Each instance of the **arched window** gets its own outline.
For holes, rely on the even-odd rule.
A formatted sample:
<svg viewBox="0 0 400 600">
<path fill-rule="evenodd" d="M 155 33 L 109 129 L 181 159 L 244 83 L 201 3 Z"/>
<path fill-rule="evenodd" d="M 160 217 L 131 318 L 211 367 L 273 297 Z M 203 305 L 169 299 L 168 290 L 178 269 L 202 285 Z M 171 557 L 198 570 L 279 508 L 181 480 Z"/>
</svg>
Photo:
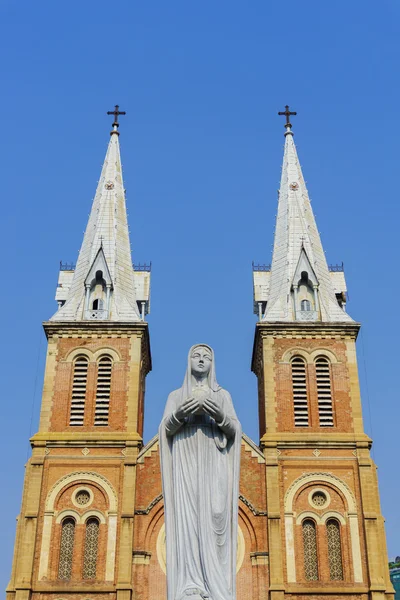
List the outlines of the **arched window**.
<svg viewBox="0 0 400 600">
<path fill-rule="evenodd" d="M 309 425 L 308 412 L 308 400 L 307 387 L 306 364 L 303 358 L 296 356 L 291 360 L 292 382 L 294 410 L 294 418 L 295 426 L 304 427 Z"/>
<path fill-rule="evenodd" d="M 302 525 L 304 560 L 304 567 L 305 579 L 308 581 L 314 581 L 319 579 L 318 568 L 318 557 L 317 546 L 316 527 L 315 522 L 311 519 L 305 519 L 302 524 Z"/>
<path fill-rule="evenodd" d="M 329 427 L 333 426 L 333 413 L 332 400 L 331 377 L 331 369 L 329 360 L 325 357 L 322 356 L 317 358 L 315 362 L 318 403 L 319 417 L 319 425 L 322 427 Z"/>
<path fill-rule="evenodd" d="M 88 361 L 87 357 L 82 355 L 77 357 L 74 363 L 74 367 L 71 402 L 70 415 L 70 426 L 82 426 L 84 422 L 84 415 L 86 391 L 88 366 Z"/>
<path fill-rule="evenodd" d="M 86 523 L 83 568 L 83 579 L 96 579 L 96 573 L 98 549 L 99 525 L 98 519 L 94 518 L 89 518 Z"/>
<path fill-rule="evenodd" d="M 92 309 L 95 310 L 102 310 L 104 304 L 102 299 L 95 299 L 93 302 Z"/>
<path fill-rule="evenodd" d="M 98 426 L 108 425 L 109 407 L 111 387 L 112 365 L 112 359 L 108 356 L 103 356 L 98 360 L 97 375 L 96 404 L 95 407 L 95 419 L 94 424 Z"/>
<path fill-rule="evenodd" d="M 330 580 L 343 580 L 343 574 L 342 551 L 341 546 L 340 525 L 336 519 L 329 519 L 326 524 L 329 566 L 330 576 Z"/>
<path fill-rule="evenodd" d="M 75 531 L 75 521 L 72 517 L 67 517 L 62 522 L 59 563 L 58 576 L 59 579 L 68 580 L 71 578 L 74 543 Z"/>
<path fill-rule="evenodd" d="M 303 311 L 307 311 L 307 312 L 311 311 L 311 302 L 308 300 L 302 300 L 301 303 L 301 310 Z"/>
</svg>

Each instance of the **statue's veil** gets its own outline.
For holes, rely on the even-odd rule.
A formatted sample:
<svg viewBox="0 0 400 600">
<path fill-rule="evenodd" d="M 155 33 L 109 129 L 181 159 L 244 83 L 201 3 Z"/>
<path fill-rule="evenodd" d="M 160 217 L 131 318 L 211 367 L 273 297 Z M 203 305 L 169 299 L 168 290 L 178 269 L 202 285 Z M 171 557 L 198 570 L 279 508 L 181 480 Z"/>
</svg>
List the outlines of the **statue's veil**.
<svg viewBox="0 0 400 600">
<path fill-rule="evenodd" d="M 208 374 L 208 384 L 210 389 L 215 392 L 222 388 L 219 386 L 216 379 L 215 360 L 214 352 L 212 348 L 206 344 L 196 344 L 191 347 L 188 354 L 187 368 L 182 388 L 183 398 L 187 398 L 191 395 L 192 391 L 191 361 L 192 354 L 196 348 L 206 348 L 210 353 L 212 358 L 210 370 Z"/>
</svg>

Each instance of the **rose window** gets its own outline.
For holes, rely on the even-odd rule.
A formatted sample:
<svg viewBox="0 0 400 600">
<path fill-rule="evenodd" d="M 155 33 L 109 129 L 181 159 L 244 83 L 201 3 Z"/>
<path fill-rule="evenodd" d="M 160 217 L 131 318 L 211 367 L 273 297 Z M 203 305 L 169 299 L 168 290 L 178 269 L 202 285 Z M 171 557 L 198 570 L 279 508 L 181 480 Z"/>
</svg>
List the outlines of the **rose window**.
<svg viewBox="0 0 400 600">
<path fill-rule="evenodd" d="M 319 508 L 324 506 L 325 505 L 327 501 L 327 497 L 324 493 L 320 491 L 316 491 L 312 496 L 311 500 L 313 505 Z"/>
<path fill-rule="evenodd" d="M 75 501 L 77 505 L 83 506 L 89 503 L 90 499 L 90 495 L 88 491 L 86 490 L 79 490 L 75 497 Z"/>
</svg>

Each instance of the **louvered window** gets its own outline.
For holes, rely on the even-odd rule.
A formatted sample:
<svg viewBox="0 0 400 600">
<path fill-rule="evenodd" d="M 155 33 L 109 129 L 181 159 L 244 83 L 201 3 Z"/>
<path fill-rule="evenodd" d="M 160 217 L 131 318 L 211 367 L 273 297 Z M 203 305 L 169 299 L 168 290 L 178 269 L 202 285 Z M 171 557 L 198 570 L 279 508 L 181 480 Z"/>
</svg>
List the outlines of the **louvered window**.
<svg viewBox="0 0 400 600">
<path fill-rule="evenodd" d="M 328 359 L 324 357 L 318 357 L 315 362 L 318 401 L 319 419 L 319 425 L 322 427 L 332 427 L 334 423 L 333 422 L 332 392 L 331 385 L 331 367 Z"/>
<path fill-rule="evenodd" d="M 75 522 L 73 518 L 65 518 L 62 523 L 59 564 L 58 575 L 58 579 L 69 580 L 72 572 L 72 565 L 74 544 L 75 528 Z"/>
<path fill-rule="evenodd" d="M 111 386 L 112 368 L 112 359 L 108 356 L 104 356 L 99 359 L 98 365 L 97 376 L 96 405 L 95 410 L 95 420 L 94 424 L 97 426 L 108 425 Z"/>
<path fill-rule="evenodd" d="M 294 419 L 296 427 L 304 427 L 309 425 L 308 410 L 307 378 L 306 373 L 306 365 L 304 360 L 300 357 L 294 357 L 291 363 L 292 377 L 293 400 L 294 404 Z"/>
<path fill-rule="evenodd" d="M 99 526 L 99 522 L 95 517 L 87 520 L 86 526 L 83 568 L 83 579 L 96 579 L 96 573 L 98 549 Z"/>
<path fill-rule="evenodd" d="M 343 569 L 341 545 L 340 526 L 336 519 L 331 519 L 327 521 L 326 525 L 328 548 L 328 557 L 330 576 L 330 580 L 343 580 Z"/>
<path fill-rule="evenodd" d="M 70 426 L 82 426 L 84 422 L 84 413 L 87 381 L 88 365 L 88 359 L 84 356 L 78 356 L 74 363 L 74 367 L 71 402 L 70 417 Z"/>
<path fill-rule="evenodd" d="M 305 579 L 309 581 L 315 581 L 319 579 L 318 570 L 318 560 L 317 545 L 316 526 L 313 520 L 309 519 L 305 519 L 302 524 L 304 559 L 304 567 Z"/>
</svg>

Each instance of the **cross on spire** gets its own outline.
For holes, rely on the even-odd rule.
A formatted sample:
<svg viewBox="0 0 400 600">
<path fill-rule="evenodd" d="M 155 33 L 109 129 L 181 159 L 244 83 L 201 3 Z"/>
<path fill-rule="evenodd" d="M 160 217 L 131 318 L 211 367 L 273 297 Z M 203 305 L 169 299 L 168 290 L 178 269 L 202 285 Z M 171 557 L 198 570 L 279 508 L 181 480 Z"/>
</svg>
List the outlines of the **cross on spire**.
<svg viewBox="0 0 400 600">
<path fill-rule="evenodd" d="M 290 122 L 290 116 L 298 115 L 297 114 L 297 112 L 291 112 L 288 105 L 285 106 L 285 111 L 281 112 L 278 112 L 278 115 L 281 116 L 286 116 L 286 119 L 285 128 L 291 129 L 292 126 Z"/>
<path fill-rule="evenodd" d="M 107 111 L 107 115 L 114 115 L 114 121 L 112 125 L 113 127 L 113 131 L 112 129 L 111 134 L 116 133 L 118 133 L 119 123 L 118 119 L 119 115 L 126 115 L 126 111 L 119 111 L 119 105 L 115 105 L 114 111 Z"/>
</svg>

